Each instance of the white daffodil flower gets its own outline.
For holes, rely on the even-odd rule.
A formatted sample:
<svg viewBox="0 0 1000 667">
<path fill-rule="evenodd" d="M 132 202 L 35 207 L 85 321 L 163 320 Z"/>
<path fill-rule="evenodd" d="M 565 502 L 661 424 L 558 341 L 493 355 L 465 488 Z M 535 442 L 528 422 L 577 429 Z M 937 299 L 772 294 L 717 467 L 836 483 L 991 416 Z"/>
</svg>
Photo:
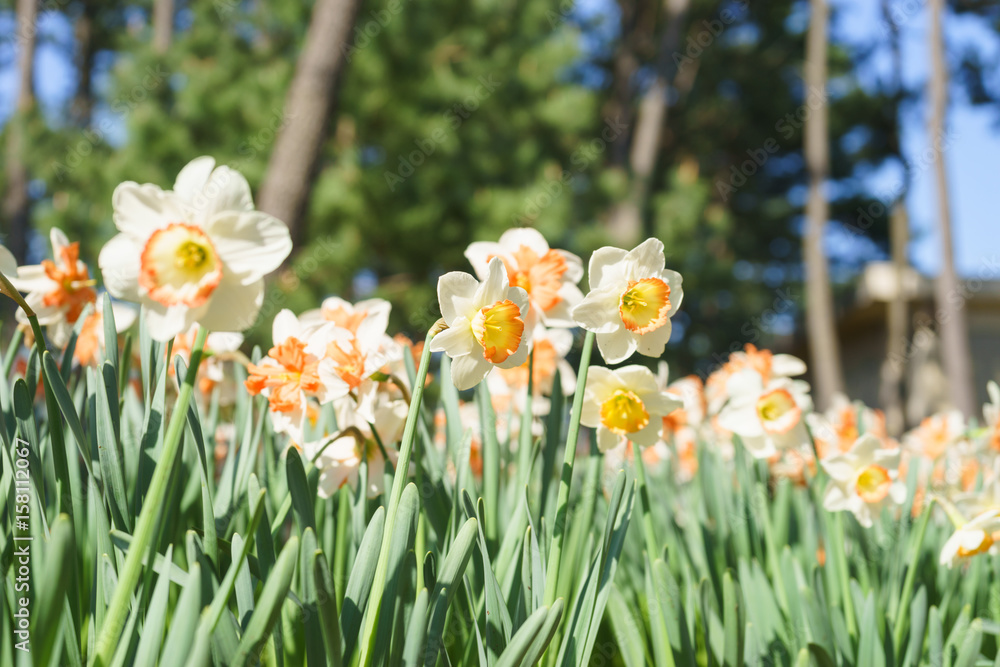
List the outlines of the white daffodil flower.
<svg viewBox="0 0 1000 667">
<path fill-rule="evenodd" d="M 846 453 L 833 455 L 819 462 L 831 479 L 823 499 L 824 508 L 829 511 L 851 511 L 863 527 L 871 527 L 874 519 L 888 503 L 902 504 L 906 498 L 906 485 L 897 479 L 901 452 L 899 448 L 885 449 L 882 440 L 871 434 L 861 436 Z"/>
<path fill-rule="evenodd" d="M 624 361 L 636 351 L 645 356 L 660 357 L 671 335 L 671 317 L 677 310 L 683 298 L 682 279 L 679 273 L 665 268 L 664 246 L 658 239 L 648 239 L 630 252 L 608 246 L 594 251 L 589 264 L 590 293 L 572 311 L 573 320 L 587 331 L 594 331 L 600 352 L 607 363 L 612 364 Z"/>
<path fill-rule="evenodd" d="M 87 305 L 96 302 L 97 294 L 94 288 L 95 281 L 90 277 L 88 267 L 79 258 L 79 242 L 71 243 L 60 229 L 54 228 L 50 232 L 53 260 L 45 260 L 39 265 L 22 266 L 16 269 L 16 275 L 9 275 L 10 282 L 18 291 L 26 293 L 25 302 L 34 310 L 40 325 L 47 327 L 48 336 L 54 345 L 61 348 L 67 344 L 74 325 Z M 24 311 L 17 310 L 17 319 L 24 323 L 28 322 Z"/>
<path fill-rule="evenodd" d="M 530 330 L 524 324 L 529 305 L 527 292 L 519 287 L 510 286 L 503 263 L 499 258 L 492 258 L 482 284 L 471 275 L 463 272 L 450 272 L 440 278 L 438 284 L 438 298 L 443 319 L 448 328 L 435 336 L 431 343 L 431 351 L 446 353 L 452 360 L 451 371 L 453 384 L 460 390 L 470 389 L 482 381 L 494 367 L 513 368 L 522 364 L 527 358 L 530 347 Z"/>
<path fill-rule="evenodd" d="M 1000 549 L 1000 506 L 985 511 L 963 525 L 959 526 L 943 546 L 939 560 L 940 564 L 952 568 L 960 561 L 982 553 L 997 553 Z"/>
<path fill-rule="evenodd" d="M 473 242 L 464 253 L 480 279 L 485 280 L 488 274 L 490 261 L 495 257 L 500 258 L 506 269 L 510 284 L 522 288 L 527 292 L 531 306 L 528 315 L 527 325 L 532 328 L 539 321 L 548 327 L 571 328 L 575 326 L 570 314 L 573 307 L 580 303 L 583 296 L 577 285 L 583 277 L 583 266 L 580 257 L 566 251 L 552 249 L 539 231 L 529 228 L 513 228 L 503 233 L 498 242 Z"/>
<path fill-rule="evenodd" d="M 683 406 L 682 401 L 668 395 L 658 387 L 656 377 L 647 367 L 632 365 L 613 370 L 603 367 L 590 368 L 587 379 L 581 421 L 583 425 L 596 429 L 598 449 L 603 452 L 609 451 L 627 440 L 644 447 L 654 445 L 659 440 L 663 417 Z"/>
<path fill-rule="evenodd" d="M 178 175 L 173 190 L 165 191 L 155 185 L 126 182 L 117 187 L 113 196 L 114 221 L 120 233 L 109 241 L 101 251 L 99 262 L 108 291 L 117 298 L 142 303 L 151 337 L 166 342 L 196 323 L 214 331 L 239 332 L 253 324 L 263 301 L 264 276 L 279 267 L 291 250 L 292 244 L 287 225 L 271 216 L 254 210 L 249 185 L 242 175 L 226 166 L 215 167 L 214 158 L 202 157 L 191 161 Z"/>
<path fill-rule="evenodd" d="M 761 375 L 749 368 L 732 375 L 726 383 L 726 389 L 729 399 L 718 415 L 718 426 L 739 436 L 744 446 L 755 458 L 770 458 L 782 450 L 808 445 L 809 436 L 803 420 L 804 415 L 811 410 L 811 401 L 808 395 L 808 384 L 779 377 L 765 384 Z"/>
</svg>

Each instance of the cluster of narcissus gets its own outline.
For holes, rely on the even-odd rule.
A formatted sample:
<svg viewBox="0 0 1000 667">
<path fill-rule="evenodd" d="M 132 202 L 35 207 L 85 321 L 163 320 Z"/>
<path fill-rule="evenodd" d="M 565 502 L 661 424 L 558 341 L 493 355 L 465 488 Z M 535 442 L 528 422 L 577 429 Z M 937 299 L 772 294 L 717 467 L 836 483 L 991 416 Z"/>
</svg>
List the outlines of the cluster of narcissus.
<svg viewBox="0 0 1000 667">
<path fill-rule="evenodd" d="M 387 333 L 391 304 L 376 297 L 354 303 L 332 296 L 300 316 L 284 309 L 274 317 L 271 348 L 244 356 L 242 332 L 254 323 L 262 306 L 265 276 L 285 262 L 292 245 L 284 223 L 254 209 L 248 183 L 238 172 L 201 157 L 182 169 L 172 190 L 126 182 L 113 193 L 115 236 L 99 254 L 105 304 L 75 242 L 52 230 L 52 260 L 20 268 L 0 246 L 3 291 L 17 301 L 27 348 L 14 341 L 4 359 L 2 414 L 3 443 L 18 437 L 38 443 L 39 476 L 60 492 L 37 502 L 45 539 L 55 543 L 58 512 L 88 514 L 74 534 L 104 556 L 83 556 L 84 583 L 46 618 L 59 629 L 39 628 L 58 664 L 245 664 L 259 657 L 270 664 L 310 664 L 322 653 L 331 664 L 434 664 L 478 659 L 482 665 L 583 664 L 592 659 L 607 604 L 622 612 L 633 597 L 643 612 L 612 614 L 608 623 L 622 654 L 605 658 L 629 665 L 719 662 L 751 665 L 781 644 L 789 665 L 794 654 L 858 665 L 874 640 L 856 621 L 854 607 L 871 604 L 890 620 L 884 657 L 900 658 L 907 629 L 911 664 L 936 655 L 933 630 L 925 648 L 923 619 L 908 618 L 922 554 L 931 548 L 949 569 L 997 552 L 1000 535 L 1000 389 L 992 383 L 983 427 L 966 424 L 960 413 L 935 414 L 898 442 L 888 436 L 880 412 L 840 397 L 825 414 L 813 411 L 802 360 L 747 345 L 708 377 L 669 378 L 667 364 L 618 363 L 662 358 L 683 296 L 680 274 L 665 268 L 664 244 L 651 238 L 630 251 L 602 247 L 589 258 L 587 294 L 580 289 L 585 264 L 532 229 L 510 229 L 496 242 L 474 242 L 465 252 L 474 272 L 447 272 L 437 283 L 441 319 L 421 344 Z M 808 564 L 827 575 L 825 594 L 836 609 L 826 644 L 814 626 L 790 637 L 781 626 L 801 615 L 782 568 L 801 578 Z M 905 581 L 882 585 L 862 557 L 889 526 L 906 526 L 919 516 Z M 760 570 L 774 620 L 742 627 L 732 575 L 719 564 L 739 569 L 739 585 L 749 592 Z M 165 616 L 143 615 L 133 596 L 167 602 L 171 580 L 183 588 L 173 614 L 193 611 L 188 625 Z M 200 520 L 182 549 L 157 547 L 175 502 L 177 515 Z M 632 501 L 621 470 L 632 469 L 639 490 L 643 546 L 625 548 Z M 953 526 L 935 545 L 924 539 L 935 501 Z M 431 355 L 440 354 L 439 398 L 424 400 Z M 801 532 L 794 561 L 776 549 L 775 532 L 791 539 L 792 524 Z M 580 367 L 567 363 L 577 328 L 585 332 Z M 577 453 L 587 457 L 583 491 L 573 494 Z M 155 552 L 160 586 L 144 576 L 147 548 Z M 853 546 L 844 540 L 842 510 L 857 518 Z M 608 510 L 603 534 L 593 525 L 599 495 Z M 612 582 L 619 559 L 638 585 Z M 199 567 L 210 571 L 206 590 L 191 593 Z M 754 514 L 751 497 L 760 489 L 770 501 Z M 678 577 L 689 587 L 680 598 L 667 593 Z M 751 525 L 745 536 L 729 525 L 737 515 Z M 594 342 L 608 367 L 590 365 Z M 563 469 L 555 467 L 555 449 L 565 443 Z M 465 572 L 475 547 L 484 562 Z M 133 351 L 131 331 L 138 319 L 140 345 Z M 939 604 L 937 623 L 948 616 L 947 598 Z M 745 598 L 751 622 L 759 600 Z M 164 402 L 168 387 L 177 395 L 170 410 Z M 178 481 L 175 465 L 191 473 Z"/>
</svg>

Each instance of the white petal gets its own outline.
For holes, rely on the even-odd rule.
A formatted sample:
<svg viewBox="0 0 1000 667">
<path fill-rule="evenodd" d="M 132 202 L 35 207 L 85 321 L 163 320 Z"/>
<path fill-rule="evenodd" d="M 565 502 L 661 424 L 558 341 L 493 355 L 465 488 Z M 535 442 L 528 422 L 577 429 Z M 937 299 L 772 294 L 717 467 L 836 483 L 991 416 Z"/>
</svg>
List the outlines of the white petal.
<svg viewBox="0 0 1000 667">
<path fill-rule="evenodd" d="M 464 253 L 480 280 L 484 280 L 488 274 L 488 267 L 490 259 L 493 257 L 503 256 L 503 250 L 499 244 L 491 242 L 473 242 L 468 247 Z"/>
<path fill-rule="evenodd" d="M 17 273 L 17 263 L 15 258 L 11 252 L 4 246 L 0 245 L 0 271 L 9 278 L 15 276 Z"/>
<path fill-rule="evenodd" d="M 431 341 L 431 352 L 444 352 L 452 358 L 477 352 L 482 355 L 482 350 L 472 333 L 469 321 L 463 317 L 456 320 L 453 326 L 435 335 Z"/>
<path fill-rule="evenodd" d="M 221 213 L 228 211 L 248 212 L 253 210 L 253 204 L 249 185 L 242 174 L 226 166 L 220 166 L 213 171 L 208 181 L 199 192 L 194 193 L 193 198 L 188 201 L 197 211 L 201 220 L 206 220 Z"/>
<path fill-rule="evenodd" d="M 639 280 L 653 275 L 657 275 L 664 269 L 665 261 L 663 242 L 654 238 L 649 238 L 638 246 L 628 253 L 626 260 L 626 272 L 629 280 Z"/>
<path fill-rule="evenodd" d="M 547 253 L 549 249 L 548 243 L 542 234 L 533 228 L 520 227 L 506 230 L 501 236 L 499 240 L 499 245 L 510 254 L 518 250 L 522 246 L 527 247 L 540 257 Z"/>
<path fill-rule="evenodd" d="M 293 312 L 288 309 L 282 309 L 274 318 L 272 325 L 272 341 L 274 345 L 279 345 L 286 341 L 290 337 L 298 337 L 300 334 L 300 328 L 298 320 Z"/>
<path fill-rule="evenodd" d="M 183 222 L 194 222 L 194 211 L 187 206 L 173 192 L 165 191 L 153 184 L 140 185 L 133 182 L 125 182 L 116 187 L 112 197 L 114 221 L 118 229 L 138 243 L 143 244 L 153 231 L 170 223 Z"/>
<path fill-rule="evenodd" d="M 567 271 L 562 278 L 575 286 L 583 279 L 584 271 L 582 261 L 580 257 L 567 251 L 561 250 L 556 250 L 563 258 L 567 266 Z"/>
<path fill-rule="evenodd" d="M 208 303 L 208 311 L 197 321 L 211 331 L 241 332 L 251 327 L 256 321 L 264 296 L 264 283 L 263 278 L 248 285 L 241 284 L 236 276 L 227 273 L 224 267 L 223 277 Z"/>
<path fill-rule="evenodd" d="M 804 362 L 796 357 L 786 354 L 777 354 L 773 356 L 771 369 L 773 374 L 777 376 L 797 376 L 806 372 L 806 366 Z"/>
<path fill-rule="evenodd" d="M 454 358 L 451 365 L 452 382 L 458 390 L 466 390 L 474 387 L 485 378 L 494 366 L 480 355 L 470 354 Z"/>
<path fill-rule="evenodd" d="M 594 290 L 585 297 L 577 306 L 572 309 L 571 315 L 576 324 L 585 329 L 600 334 L 608 334 L 623 328 L 618 308 L 618 301 L 619 295 L 609 290 Z"/>
<path fill-rule="evenodd" d="M 277 269 L 291 252 L 292 243 L 288 228 L 283 222 L 262 212 L 250 211 L 237 214 L 223 213 L 214 217 L 206 223 L 205 227 L 221 259 L 232 272 L 240 276 L 243 283 L 251 283 Z"/>
<path fill-rule="evenodd" d="M 100 253 L 98 263 L 102 273 L 105 287 L 112 296 L 129 301 L 138 302 L 140 299 L 138 291 L 138 281 L 140 270 L 140 261 L 141 247 L 137 246 L 130 236 L 123 233 L 115 236 L 105 244 Z"/>
<path fill-rule="evenodd" d="M 662 421 L 658 420 L 651 420 L 648 424 L 639 431 L 628 435 L 628 438 L 636 445 L 643 447 L 653 446 L 659 439 L 660 431 L 662 427 Z"/>
<path fill-rule="evenodd" d="M 599 426 L 597 429 L 597 443 L 599 451 L 606 452 L 613 449 L 621 443 L 623 439 L 609 429 L 603 426 Z"/>
<path fill-rule="evenodd" d="M 667 283 L 670 290 L 669 294 L 670 306 L 668 313 L 668 317 L 672 317 L 678 310 L 682 303 L 684 294 L 682 284 L 682 278 L 680 274 L 672 270 L 664 269 L 659 273 L 659 277 Z"/>
<path fill-rule="evenodd" d="M 638 365 L 630 365 L 615 369 L 614 372 L 622 384 L 640 396 L 644 396 L 645 394 L 658 393 L 656 378 L 650 370 L 644 366 Z"/>
<path fill-rule="evenodd" d="M 844 511 L 848 509 L 849 501 L 849 496 L 845 492 L 844 488 L 837 484 L 830 483 L 827 487 L 823 502 L 823 507 L 828 511 Z"/>
<path fill-rule="evenodd" d="M 672 329 L 672 325 L 671 320 L 667 319 L 663 325 L 648 333 L 636 336 L 637 351 L 641 354 L 648 357 L 657 358 L 661 357 L 670 338 Z"/>
<path fill-rule="evenodd" d="M 847 483 L 851 481 L 857 473 L 858 469 L 853 460 L 844 455 L 835 455 L 819 461 L 822 467 L 832 479 L 842 483 Z"/>
<path fill-rule="evenodd" d="M 771 439 L 760 436 L 741 435 L 740 440 L 747 451 L 756 458 L 763 459 L 771 458 L 778 453 Z"/>
<path fill-rule="evenodd" d="M 200 193 L 208 181 L 215 166 L 215 159 L 206 155 L 192 160 L 177 174 L 173 188 L 174 192 L 186 202 L 193 202 L 196 195 Z"/>
<path fill-rule="evenodd" d="M 589 264 L 589 282 L 591 290 L 609 286 L 616 287 L 618 282 L 624 282 L 624 261 L 628 253 L 623 249 L 612 247 L 602 247 L 592 253 Z"/>
<path fill-rule="evenodd" d="M 739 435 L 744 439 L 761 436 L 764 432 L 754 405 L 735 407 L 731 405 L 723 409 L 718 418 L 718 424 L 723 428 Z"/>
<path fill-rule="evenodd" d="M 58 260 L 60 250 L 70 245 L 70 242 L 63 231 L 55 227 L 50 230 L 50 241 L 52 248 L 53 258 Z"/>
<path fill-rule="evenodd" d="M 180 305 L 167 308 L 157 303 L 146 300 L 143 313 L 149 333 L 153 340 L 160 342 L 166 342 L 171 340 L 177 335 L 185 331 L 189 328 L 188 316 L 189 310 L 186 306 Z"/>
<path fill-rule="evenodd" d="M 486 279 L 479 285 L 473 302 L 478 307 L 488 306 L 508 298 L 509 282 L 503 262 L 498 258 L 493 258 L 489 264 Z"/>
<path fill-rule="evenodd" d="M 613 364 L 619 363 L 629 358 L 636 351 L 636 344 L 635 337 L 625 329 L 622 328 L 617 331 L 610 333 L 598 333 L 596 337 L 599 349 L 606 363 Z"/>
<path fill-rule="evenodd" d="M 469 317 L 476 308 L 473 300 L 480 283 L 470 274 L 463 272 L 450 272 L 441 276 L 438 281 L 437 289 L 439 304 L 443 319 L 449 325 L 460 317 Z"/>
</svg>

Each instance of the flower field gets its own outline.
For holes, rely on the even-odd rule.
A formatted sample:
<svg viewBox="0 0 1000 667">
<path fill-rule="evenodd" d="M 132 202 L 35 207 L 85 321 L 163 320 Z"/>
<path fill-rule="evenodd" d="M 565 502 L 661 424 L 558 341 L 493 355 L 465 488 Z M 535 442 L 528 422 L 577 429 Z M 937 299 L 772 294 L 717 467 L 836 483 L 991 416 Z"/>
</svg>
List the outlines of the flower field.
<svg viewBox="0 0 1000 667">
<path fill-rule="evenodd" d="M 671 320 L 683 307 L 682 275 L 667 267 L 663 242 L 652 237 L 629 250 L 604 246 L 585 259 L 554 247 L 534 228 L 516 228 L 467 248 L 468 270 L 443 273 L 436 284 L 440 318 L 419 341 L 391 331 L 389 301 L 328 298 L 303 313 L 281 310 L 274 318 L 269 347 L 249 349 L 241 334 L 255 323 L 265 301 L 265 282 L 287 259 L 293 244 L 285 223 L 255 209 L 248 183 L 238 171 L 199 157 L 181 171 L 171 189 L 126 181 L 114 191 L 116 235 L 106 242 L 94 269 L 80 258 L 79 244 L 53 228 L 49 260 L 21 267 L 0 248 L 1 291 L 16 303 L 19 327 L 2 357 L 0 424 L 2 486 L 0 665 L 319 665 L 642 666 L 843 665 L 1000 665 L 1000 389 L 993 383 L 980 421 L 950 412 L 935 414 L 899 440 L 889 437 L 881 412 L 841 396 L 827 412 L 814 411 L 804 361 L 747 345 L 706 376 L 673 377 L 669 369 Z"/>
</svg>

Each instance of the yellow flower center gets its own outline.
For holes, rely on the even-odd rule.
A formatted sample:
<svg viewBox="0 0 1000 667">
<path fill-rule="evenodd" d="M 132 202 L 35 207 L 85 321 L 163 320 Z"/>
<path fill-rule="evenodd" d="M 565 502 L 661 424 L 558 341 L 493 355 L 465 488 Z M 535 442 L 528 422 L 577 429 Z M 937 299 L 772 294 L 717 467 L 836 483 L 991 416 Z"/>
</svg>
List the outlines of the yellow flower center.
<svg viewBox="0 0 1000 667">
<path fill-rule="evenodd" d="M 176 251 L 175 264 L 176 268 L 189 271 L 196 271 L 203 268 L 209 257 L 209 252 L 207 248 L 195 241 L 190 240 L 181 244 Z"/>
<path fill-rule="evenodd" d="M 204 304 L 221 281 L 222 275 L 222 264 L 208 235 L 199 226 L 183 223 L 172 223 L 155 231 L 148 239 L 141 253 L 139 283 L 146 291 L 149 297 L 166 306 L 181 304 L 194 308 Z"/>
<path fill-rule="evenodd" d="M 855 487 L 858 494 L 865 503 L 878 503 L 888 495 L 891 484 L 891 479 L 887 470 L 881 466 L 872 464 L 861 471 L 856 478 Z"/>
<path fill-rule="evenodd" d="M 480 309 L 473 318 L 471 328 L 476 339 L 484 349 L 484 358 L 492 363 L 501 363 L 517 351 L 524 331 L 524 323 L 520 316 L 520 308 L 508 299 Z"/>
<path fill-rule="evenodd" d="M 602 424 L 614 433 L 621 435 L 638 432 L 649 424 L 649 415 L 642 401 L 635 393 L 620 388 L 602 403 L 600 412 Z"/>
<path fill-rule="evenodd" d="M 670 286 L 662 280 L 657 278 L 647 278 L 637 281 L 630 281 L 626 290 L 620 297 L 619 309 L 620 315 L 625 326 L 631 332 L 642 335 L 653 331 L 664 325 L 668 320 L 668 314 L 671 306 L 670 301 Z"/>
<path fill-rule="evenodd" d="M 756 410 L 765 432 L 772 434 L 785 434 L 798 423 L 801 416 L 801 411 L 792 395 L 785 389 L 776 389 L 761 395 L 757 402 Z"/>
</svg>

